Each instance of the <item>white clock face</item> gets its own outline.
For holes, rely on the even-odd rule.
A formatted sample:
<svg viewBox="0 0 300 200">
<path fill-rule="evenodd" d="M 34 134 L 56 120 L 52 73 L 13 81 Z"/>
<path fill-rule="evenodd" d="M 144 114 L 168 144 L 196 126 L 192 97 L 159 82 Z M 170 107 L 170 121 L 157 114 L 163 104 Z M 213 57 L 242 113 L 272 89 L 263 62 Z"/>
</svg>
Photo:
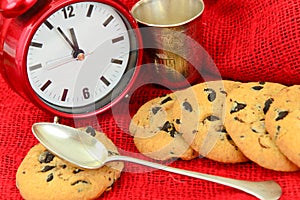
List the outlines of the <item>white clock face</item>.
<svg viewBox="0 0 300 200">
<path fill-rule="evenodd" d="M 42 99 L 50 105 L 61 108 L 71 108 L 82 107 L 93 104 L 98 101 L 106 97 L 116 86 L 122 78 L 129 63 L 131 44 L 127 26 L 124 20 L 116 10 L 105 4 L 94 2 L 78 2 L 67 6 L 57 11 L 47 18 L 38 28 L 33 37 L 28 50 L 27 59 L 27 71 L 30 84 L 34 91 Z"/>
</svg>

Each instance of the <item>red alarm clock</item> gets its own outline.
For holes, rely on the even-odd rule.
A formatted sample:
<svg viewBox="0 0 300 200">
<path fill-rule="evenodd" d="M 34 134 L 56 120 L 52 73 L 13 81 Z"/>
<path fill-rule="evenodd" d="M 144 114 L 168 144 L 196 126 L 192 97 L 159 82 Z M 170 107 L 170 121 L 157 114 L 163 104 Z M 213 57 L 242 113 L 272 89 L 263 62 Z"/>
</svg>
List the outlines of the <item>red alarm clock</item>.
<svg viewBox="0 0 300 200">
<path fill-rule="evenodd" d="M 108 109 L 125 96 L 132 85 L 138 74 L 142 58 L 142 40 L 135 20 L 125 6 L 116 0 L 17 0 L 13 1 L 3 0 L 1 6 L 2 18 L 0 24 L 1 33 L 0 42 L 0 62 L 2 75 L 15 91 L 38 106 L 58 116 L 65 117 L 84 117 L 100 113 Z"/>
</svg>

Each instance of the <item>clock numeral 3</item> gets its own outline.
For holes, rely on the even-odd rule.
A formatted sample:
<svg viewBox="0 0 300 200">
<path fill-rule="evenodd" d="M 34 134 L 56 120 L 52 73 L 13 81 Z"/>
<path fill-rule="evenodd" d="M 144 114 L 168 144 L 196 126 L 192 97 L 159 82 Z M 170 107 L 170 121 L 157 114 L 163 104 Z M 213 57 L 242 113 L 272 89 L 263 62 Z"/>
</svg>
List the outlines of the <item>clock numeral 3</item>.
<svg viewBox="0 0 300 200">
<path fill-rule="evenodd" d="M 90 97 L 90 93 L 88 88 L 84 88 L 83 91 L 83 96 L 85 99 L 89 99 Z"/>
<path fill-rule="evenodd" d="M 68 6 L 62 9 L 64 16 L 65 19 L 67 19 L 75 16 L 74 11 L 74 7 L 72 6 Z"/>
</svg>

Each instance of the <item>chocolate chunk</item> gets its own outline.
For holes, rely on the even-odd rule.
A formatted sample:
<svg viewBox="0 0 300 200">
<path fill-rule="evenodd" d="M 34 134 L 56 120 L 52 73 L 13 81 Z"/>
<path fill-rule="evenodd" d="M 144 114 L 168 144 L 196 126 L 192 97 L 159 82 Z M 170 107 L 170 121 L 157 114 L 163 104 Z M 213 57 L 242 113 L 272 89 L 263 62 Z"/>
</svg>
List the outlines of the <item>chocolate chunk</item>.
<svg viewBox="0 0 300 200">
<path fill-rule="evenodd" d="M 181 124 L 181 120 L 179 119 L 175 119 L 175 123 L 177 124 Z"/>
<path fill-rule="evenodd" d="M 221 126 L 215 131 L 223 133 L 227 133 L 227 131 L 225 127 L 226 126 L 221 125 L 223 126 Z"/>
<path fill-rule="evenodd" d="M 227 96 L 228 93 L 226 91 L 222 90 L 221 89 L 220 93 L 225 94 Z"/>
<path fill-rule="evenodd" d="M 182 105 L 183 105 L 184 109 L 190 112 L 194 111 L 193 110 L 193 109 L 190 103 L 185 101 Z"/>
<path fill-rule="evenodd" d="M 155 114 L 153 115 L 157 114 L 157 112 L 162 108 L 160 107 L 155 107 L 151 109 L 153 114 Z"/>
<path fill-rule="evenodd" d="M 40 163 L 49 163 L 53 160 L 55 156 L 53 154 L 46 150 L 47 151 L 45 151 L 40 155 L 38 159 Z"/>
<path fill-rule="evenodd" d="M 263 89 L 263 86 L 253 86 L 252 89 L 259 91 L 259 90 Z"/>
<path fill-rule="evenodd" d="M 276 132 L 275 135 L 274 140 L 278 140 L 277 139 L 280 133 L 281 126 L 278 125 L 276 128 Z"/>
<path fill-rule="evenodd" d="M 259 132 L 253 128 L 251 128 L 252 132 L 257 133 Z"/>
<path fill-rule="evenodd" d="M 82 183 L 83 184 L 88 184 L 90 183 L 84 180 L 78 180 L 76 181 L 72 183 L 71 182 L 71 186 L 75 186 L 74 185 Z"/>
<path fill-rule="evenodd" d="M 96 136 L 96 132 L 94 128 L 90 126 L 89 125 L 86 129 L 86 133 L 88 133 L 92 136 L 95 137 Z"/>
<path fill-rule="evenodd" d="M 43 167 L 41 171 L 42 172 L 46 172 L 51 170 L 57 166 L 53 166 L 47 165 Z"/>
<path fill-rule="evenodd" d="M 172 101 L 173 99 L 172 98 L 168 96 L 168 97 L 162 100 L 160 104 L 162 105 L 163 104 L 167 103 L 168 101 Z"/>
<path fill-rule="evenodd" d="M 265 82 L 259 82 L 260 85 L 265 85 Z"/>
<path fill-rule="evenodd" d="M 230 135 L 228 134 L 226 134 L 226 137 L 228 141 L 233 141 Z"/>
<path fill-rule="evenodd" d="M 170 134 L 170 136 L 174 138 L 175 136 L 175 134 L 179 134 L 179 132 L 177 132 L 175 128 L 173 123 L 171 123 L 168 121 L 167 121 L 160 130 L 164 131 Z"/>
<path fill-rule="evenodd" d="M 279 134 L 281 127 L 281 126 L 277 126 L 276 129 Z"/>
<path fill-rule="evenodd" d="M 216 98 L 216 93 L 213 89 L 208 88 L 204 89 L 205 92 L 209 92 L 208 96 L 208 100 L 211 102 L 213 102 Z"/>
<path fill-rule="evenodd" d="M 64 164 L 59 166 L 62 167 L 60 168 L 64 169 L 68 166 Z"/>
<path fill-rule="evenodd" d="M 241 119 L 237 117 L 234 117 L 234 120 L 239 121 L 240 123 L 244 123 L 246 122 Z"/>
<path fill-rule="evenodd" d="M 50 173 L 47 177 L 46 181 L 48 182 L 52 181 L 54 177 L 53 173 Z"/>
<path fill-rule="evenodd" d="M 231 109 L 230 114 L 237 112 L 243 109 L 248 105 L 241 103 L 240 103 L 236 101 L 234 101 L 234 107 Z"/>
<path fill-rule="evenodd" d="M 278 117 L 274 120 L 278 121 L 281 120 L 287 116 L 289 112 L 287 111 L 281 111 L 278 113 Z"/>
<path fill-rule="evenodd" d="M 75 169 L 74 171 L 73 169 L 73 174 L 76 174 L 82 171 L 85 171 L 81 169 Z"/>
<path fill-rule="evenodd" d="M 166 121 L 161 129 L 162 130 L 166 132 L 168 132 L 172 127 L 172 123 L 171 123 L 168 121 Z"/>
<path fill-rule="evenodd" d="M 269 99 L 265 102 L 263 110 L 264 114 L 266 114 L 274 100 L 275 99 L 271 98 Z"/>
<path fill-rule="evenodd" d="M 206 119 L 209 121 L 215 121 L 220 120 L 220 118 L 216 116 L 212 115 L 208 116 Z"/>
<path fill-rule="evenodd" d="M 226 138 L 227 140 L 231 145 L 235 147 L 235 150 L 238 150 L 238 148 L 229 134 L 226 134 Z"/>
</svg>

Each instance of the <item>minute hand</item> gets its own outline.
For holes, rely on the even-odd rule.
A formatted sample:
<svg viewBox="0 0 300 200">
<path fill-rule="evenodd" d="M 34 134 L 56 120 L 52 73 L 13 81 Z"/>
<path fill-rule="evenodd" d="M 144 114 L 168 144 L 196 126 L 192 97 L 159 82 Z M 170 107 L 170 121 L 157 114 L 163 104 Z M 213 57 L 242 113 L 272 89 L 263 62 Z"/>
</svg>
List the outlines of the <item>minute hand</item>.
<svg viewBox="0 0 300 200">
<path fill-rule="evenodd" d="M 76 38 L 74 29 L 72 28 L 68 30 L 70 31 L 73 42 L 73 44 L 62 30 L 60 27 L 57 27 L 58 32 L 60 33 L 65 40 L 70 46 L 73 50 L 73 58 L 77 59 L 78 60 L 84 60 L 85 56 L 84 51 L 80 49 L 79 48 L 78 43 Z"/>
<path fill-rule="evenodd" d="M 75 51 L 77 50 L 73 44 L 62 30 L 60 27 L 57 27 L 58 32 L 61 34 L 65 41 L 69 44 L 71 48 Z"/>
</svg>

